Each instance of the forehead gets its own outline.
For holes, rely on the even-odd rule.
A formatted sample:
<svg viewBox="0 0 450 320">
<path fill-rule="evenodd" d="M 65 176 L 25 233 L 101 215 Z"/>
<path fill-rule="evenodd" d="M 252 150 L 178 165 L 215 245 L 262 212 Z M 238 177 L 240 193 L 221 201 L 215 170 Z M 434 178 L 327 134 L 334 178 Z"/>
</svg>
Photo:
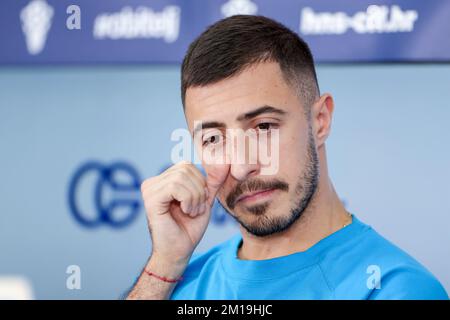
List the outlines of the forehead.
<svg viewBox="0 0 450 320">
<path fill-rule="evenodd" d="M 188 125 L 191 131 L 194 121 L 209 121 L 218 120 L 226 122 L 236 118 L 241 114 L 267 104 L 287 111 L 291 108 L 298 108 L 300 102 L 295 92 L 286 82 L 283 77 L 277 62 L 266 62 L 251 66 L 237 75 L 210 85 L 199 87 L 191 87 L 187 89 L 185 103 L 186 105 L 185 112 Z"/>
</svg>

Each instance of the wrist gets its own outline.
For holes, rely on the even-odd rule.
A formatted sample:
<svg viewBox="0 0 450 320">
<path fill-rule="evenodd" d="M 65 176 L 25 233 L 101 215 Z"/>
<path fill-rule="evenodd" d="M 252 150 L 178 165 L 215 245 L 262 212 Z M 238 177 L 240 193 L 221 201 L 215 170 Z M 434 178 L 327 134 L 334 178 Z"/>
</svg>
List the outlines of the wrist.
<svg viewBox="0 0 450 320">
<path fill-rule="evenodd" d="M 188 260 L 171 260 L 152 254 L 151 258 L 147 264 L 145 269 L 147 273 L 150 272 L 165 278 L 173 279 L 177 279 L 181 277 L 188 264 Z"/>
</svg>

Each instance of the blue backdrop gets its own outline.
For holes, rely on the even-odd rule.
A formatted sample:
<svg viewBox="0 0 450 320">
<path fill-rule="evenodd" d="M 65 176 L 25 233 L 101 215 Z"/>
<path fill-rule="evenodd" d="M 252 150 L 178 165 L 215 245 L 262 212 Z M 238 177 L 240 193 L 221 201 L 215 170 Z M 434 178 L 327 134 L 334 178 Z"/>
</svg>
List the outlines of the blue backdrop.
<svg viewBox="0 0 450 320">
<path fill-rule="evenodd" d="M 319 62 L 392 61 L 450 61 L 450 42 L 448 36 L 450 29 L 450 2 L 445 0 L 339 0 L 160 0 L 1 0 L 0 5 L 0 20 L 6 28 L 0 28 L 0 64 L 106 63 L 167 62 L 180 62 L 190 42 L 209 25 L 222 18 L 239 13 L 265 15 L 276 19 L 301 35 L 310 45 Z"/>
<path fill-rule="evenodd" d="M 136 66 L 132 67 L 41 67 L 37 68 L 9 67 L 0 69 L 0 216 L 0 276 L 22 276 L 30 281 L 36 298 L 116 298 L 131 285 L 149 255 L 151 246 L 136 181 L 158 173 L 170 162 L 170 152 L 175 143 L 169 140 L 173 129 L 186 126 L 179 97 L 179 66 Z M 334 94 L 336 106 L 332 133 L 327 145 L 331 175 L 338 192 L 350 210 L 414 256 L 432 270 L 450 292 L 450 187 L 450 158 L 448 120 L 450 116 L 448 105 L 450 98 L 449 65 L 366 66 L 319 66 L 318 73 L 321 89 Z M 202 251 L 238 232 L 235 224 L 218 210 L 198 250 Z M 70 290 L 66 288 L 67 268 L 72 264 L 81 268 L 81 290 Z M 82 217 L 81 223 L 73 214 L 74 206 Z M 136 217 L 125 220 L 136 210 Z"/>
</svg>

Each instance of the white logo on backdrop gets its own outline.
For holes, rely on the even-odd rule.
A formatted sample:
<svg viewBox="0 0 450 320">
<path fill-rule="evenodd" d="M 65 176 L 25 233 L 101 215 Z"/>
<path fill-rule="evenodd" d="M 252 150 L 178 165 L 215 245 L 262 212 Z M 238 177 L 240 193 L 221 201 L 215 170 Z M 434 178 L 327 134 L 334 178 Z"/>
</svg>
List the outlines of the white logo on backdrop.
<svg viewBox="0 0 450 320">
<path fill-rule="evenodd" d="M 257 5 L 250 0 L 229 0 L 228 2 L 223 5 L 222 4 L 221 11 L 224 17 L 229 17 L 231 16 L 240 14 L 253 15 L 257 13 L 258 9 Z"/>
<path fill-rule="evenodd" d="M 383 33 L 410 32 L 414 30 L 414 25 L 418 18 L 418 12 L 415 10 L 407 10 L 403 11 L 399 6 L 395 5 L 390 7 L 382 5 L 370 5 L 366 10 L 357 12 L 353 15 L 349 15 L 344 12 L 315 12 L 312 8 L 306 7 L 301 11 L 300 24 L 300 33 L 308 35 L 333 34 L 343 34 L 350 30 L 360 34 L 371 33 Z"/>
<path fill-rule="evenodd" d="M 20 13 L 20 17 L 22 24 L 22 30 L 24 33 L 28 52 L 33 55 L 39 54 L 44 48 L 48 32 L 51 26 L 54 10 L 45 0 L 32 0 L 29 4 L 22 9 Z"/>
<path fill-rule="evenodd" d="M 121 8 L 121 11 L 112 13 L 105 13 L 98 15 L 95 19 L 93 32 L 94 38 L 99 39 L 109 38 L 114 40 L 121 39 L 156 38 L 162 38 L 165 42 L 170 43 L 176 41 L 179 34 L 180 18 L 181 8 L 177 6 L 167 6 L 160 12 L 155 12 L 150 8 L 141 6 L 135 9 L 128 7 Z"/>
</svg>

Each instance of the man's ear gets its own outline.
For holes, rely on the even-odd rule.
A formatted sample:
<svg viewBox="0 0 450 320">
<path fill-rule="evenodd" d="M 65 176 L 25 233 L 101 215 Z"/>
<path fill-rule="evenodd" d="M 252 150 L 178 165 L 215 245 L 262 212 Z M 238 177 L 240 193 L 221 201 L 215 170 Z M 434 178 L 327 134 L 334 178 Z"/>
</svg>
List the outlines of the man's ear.
<svg viewBox="0 0 450 320">
<path fill-rule="evenodd" d="M 311 117 L 313 134 L 315 138 L 317 147 L 322 146 L 325 142 L 331 130 L 331 126 L 333 113 L 334 109 L 334 102 L 332 97 L 330 93 L 326 93 L 321 95 L 317 101 L 313 104 L 311 112 Z"/>
</svg>

